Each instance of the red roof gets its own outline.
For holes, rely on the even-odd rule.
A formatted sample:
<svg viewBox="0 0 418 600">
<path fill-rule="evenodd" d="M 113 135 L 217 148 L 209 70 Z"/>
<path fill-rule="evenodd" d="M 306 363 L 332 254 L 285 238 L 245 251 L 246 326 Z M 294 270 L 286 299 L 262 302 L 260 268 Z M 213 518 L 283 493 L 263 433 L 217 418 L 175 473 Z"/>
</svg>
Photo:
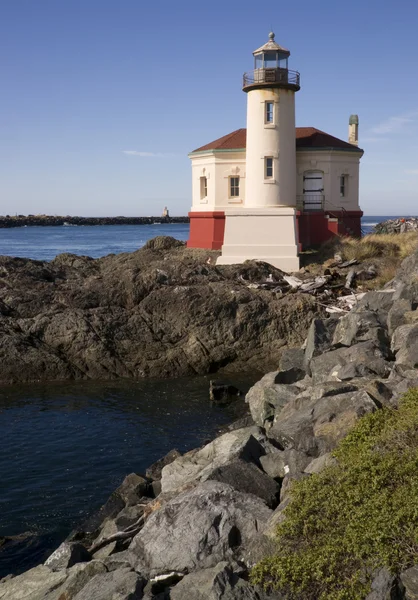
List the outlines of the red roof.
<svg viewBox="0 0 418 600">
<path fill-rule="evenodd" d="M 311 127 L 296 127 L 296 149 L 310 148 L 343 149 L 362 152 L 358 147 L 315 128 Z M 241 150 L 246 148 L 246 129 L 242 128 L 232 132 L 210 143 L 196 149 L 192 152 L 201 152 L 209 150 L 230 150 L 237 149 Z"/>
</svg>

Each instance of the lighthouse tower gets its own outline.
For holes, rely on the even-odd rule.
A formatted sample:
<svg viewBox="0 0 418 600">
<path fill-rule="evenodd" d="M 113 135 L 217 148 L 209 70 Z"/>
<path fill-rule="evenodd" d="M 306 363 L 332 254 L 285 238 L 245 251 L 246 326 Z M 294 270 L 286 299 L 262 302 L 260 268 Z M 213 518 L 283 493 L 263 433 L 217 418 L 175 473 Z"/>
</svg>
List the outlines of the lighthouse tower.
<svg viewBox="0 0 418 600">
<path fill-rule="evenodd" d="M 288 69 L 289 50 L 282 47 L 275 41 L 275 34 L 271 32 L 267 43 L 253 52 L 255 69 L 244 74 L 243 91 L 247 93 L 246 189 L 245 206 L 225 210 L 225 231 L 222 255 L 218 259 L 218 264 L 228 264 L 239 263 L 249 259 L 264 260 L 285 271 L 299 270 L 298 246 L 296 222 L 296 147 L 295 124 L 295 94 L 300 88 L 299 73 Z"/>
</svg>

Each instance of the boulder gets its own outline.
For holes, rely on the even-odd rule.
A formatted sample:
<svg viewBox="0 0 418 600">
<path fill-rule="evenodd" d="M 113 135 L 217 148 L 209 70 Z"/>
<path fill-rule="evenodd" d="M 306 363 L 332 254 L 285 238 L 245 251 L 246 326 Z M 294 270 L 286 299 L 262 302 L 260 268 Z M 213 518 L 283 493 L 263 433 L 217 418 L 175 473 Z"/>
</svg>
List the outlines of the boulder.
<svg viewBox="0 0 418 600">
<path fill-rule="evenodd" d="M 127 568 L 122 568 L 111 572 L 97 575 L 90 580 L 74 598 L 74 600 L 140 600 L 143 596 L 143 590 L 145 582 L 141 576 Z"/>
<path fill-rule="evenodd" d="M 253 420 L 258 425 L 262 427 L 272 420 L 275 412 L 286 404 L 291 399 L 295 397 L 300 391 L 296 386 L 286 385 L 277 383 L 278 371 L 267 374 L 253 386 L 248 392 L 245 399 L 249 406 Z"/>
<path fill-rule="evenodd" d="M 332 342 L 332 346 L 338 348 L 344 346 L 351 346 L 358 342 L 363 341 L 371 340 L 375 342 L 377 347 L 389 347 L 390 341 L 386 329 L 384 329 L 378 316 L 375 312 L 369 311 L 353 311 L 340 318 L 335 330 Z"/>
<path fill-rule="evenodd" d="M 357 305 L 353 308 L 353 312 L 373 311 L 378 315 L 382 323 L 386 323 L 387 314 L 392 306 L 394 299 L 394 289 L 388 290 L 381 290 L 368 292 L 358 301 Z"/>
<path fill-rule="evenodd" d="M 267 596 L 264 591 L 251 585 L 248 581 L 245 581 L 232 571 L 227 562 L 220 562 L 216 566 L 186 575 L 171 591 L 170 596 L 170 600 L 266 600 L 273 596 Z M 275 598 L 280 598 L 276 594 Z"/>
<path fill-rule="evenodd" d="M 272 512 L 261 499 L 253 495 L 238 492 L 230 486 L 213 481 L 206 481 L 190 491 L 180 494 L 151 515 L 140 532 L 136 535 L 130 545 L 129 550 L 136 562 L 135 568 L 146 576 L 151 577 L 172 571 L 187 572 L 214 567 L 218 562 L 228 559 L 238 559 L 246 545 L 266 523 Z"/>
<path fill-rule="evenodd" d="M 218 467 L 223 466 L 237 459 L 258 464 L 260 456 L 265 454 L 270 445 L 264 433 L 259 427 L 254 426 L 249 428 L 240 429 L 224 434 L 202 448 L 187 453 L 163 468 L 162 473 L 162 493 L 170 492 L 192 481 L 203 480 Z"/>
<path fill-rule="evenodd" d="M 140 501 L 142 497 L 147 495 L 148 487 L 149 485 L 146 479 L 135 473 L 131 473 L 125 477 L 122 483 L 115 491 L 115 492 L 124 502 L 126 506 L 131 506 L 136 504 Z"/>
<path fill-rule="evenodd" d="M 327 453 L 311 461 L 308 465 L 304 470 L 304 473 L 311 474 L 317 474 L 327 467 L 336 465 L 337 463 L 336 459 L 332 455 L 331 453 Z"/>
<path fill-rule="evenodd" d="M 67 577 L 67 570 L 53 571 L 44 565 L 40 565 L 22 574 L 5 581 L 0 581 L 0 600 L 23 600 L 27 598 L 31 600 L 45 600 L 48 594 L 63 584 Z"/>
<path fill-rule="evenodd" d="M 269 507 L 274 509 L 278 505 L 279 488 L 278 484 L 270 477 L 258 468 L 255 464 L 246 462 L 242 460 L 237 460 L 223 466 L 217 467 L 204 479 L 228 484 L 238 491 L 249 494 L 254 494 L 263 500 Z M 276 453 L 267 456 L 273 457 Z M 266 457 L 260 457 L 261 460 Z"/>
<path fill-rule="evenodd" d="M 365 600 L 402 600 L 404 596 L 401 590 L 401 587 L 396 577 L 385 568 L 380 568 L 374 575 L 370 591 Z"/>
<path fill-rule="evenodd" d="M 396 299 L 393 303 L 388 313 L 387 321 L 388 331 L 389 335 L 392 336 L 394 332 L 398 327 L 407 323 L 405 314 L 413 309 L 411 300 L 407 299 Z"/>
<path fill-rule="evenodd" d="M 238 397 L 242 396 L 242 392 L 237 388 L 235 386 L 223 383 L 218 381 L 210 380 L 209 393 L 209 397 L 211 402 L 215 404 L 221 405 L 225 405 L 235 401 Z"/>
<path fill-rule="evenodd" d="M 369 375 L 388 376 L 390 367 L 384 359 L 390 354 L 390 349 L 384 352 L 371 341 L 364 341 L 356 344 L 350 347 L 344 347 L 327 352 L 312 359 L 310 365 L 314 385 L 328 381 L 339 381 L 343 378 L 347 379 L 357 377 L 363 377 Z M 350 368 L 338 373 L 341 369 L 348 366 Z"/>
<path fill-rule="evenodd" d="M 418 365 L 418 324 L 411 324 L 407 325 L 402 325 L 395 330 L 392 339 L 391 348 L 396 356 L 396 364 L 415 369 Z"/>
<path fill-rule="evenodd" d="M 418 600 L 418 566 L 415 565 L 410 568 L 402 572 L 400 576 L 400 580 L 403 585 L 405 589 L 405 596 L 404 596 L 406 600 Z"/>
<path fill-rule="evenodd" d="M 285 448 L 291 448 L 303 452 L 307 455 L 315 458 L 334 449 L 336 445 L 348 432 L 361 416 L 376 409 L 376 404 L 370 396 L 363 390 L 351 393 L 346 393 L 322 398 L 318 401 L 308 397 L 297 398 L 289 403 L 279 414 L 275 420 L 269 434 Z"/>
<path fill-rule="evenodd" d="M 107 572 L 107 568 L 101 561 L 93 560 L 91 562 L 78 564 L 71 568 L 67 572 L 68 576 L 62 585 L 48 593 L 43 600 L 72 600 L 85 586 L 92 578 L 99 574 L 103 574 Z"/>
<path fill-rule="evenodd" d="M 305 354 L 305 365 L 308 367 L 312 358 L 321 354 L 327 351 L 331 348 L 334 332 L 340 318 L 331 317 L 326 319 L 313 319 L 308 334 L 306 341 Z"/>
<path fill-rule="evenodd" d="M 44 564 L 52 570 L 56 571 L 69 568 L 78 563 L 90 561 L 92 557 L 85 547 L 85 546 L 80 543 L 74 542 L 63 542 L 49 557 Z"/>
<path fill-rule="evenodd" d="M 283 452 L 278 452 L 272 453 L 260 457 L 261 466 L 265 473 L 270 477 L 276 479 L 281 479 L 285 476 L 286 472 L 286 460 Z"/>
</svg>

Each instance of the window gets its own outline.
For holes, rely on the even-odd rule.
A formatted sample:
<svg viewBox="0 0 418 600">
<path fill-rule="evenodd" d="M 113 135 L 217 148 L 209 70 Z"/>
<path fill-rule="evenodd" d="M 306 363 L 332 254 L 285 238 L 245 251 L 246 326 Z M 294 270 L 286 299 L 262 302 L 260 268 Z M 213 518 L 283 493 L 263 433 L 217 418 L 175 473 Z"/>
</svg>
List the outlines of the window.
<svg viewBox="0 0 418 600">
<path fill-rule="evenodd" d="M 229 183 L 230 187 L 229 194 L 231 198 L 239 197 L 239 177 L 230 177 L 229 179 Z"/>
<path fill-rule="evenodd" d="M 207 177 L 201 177 L 200 180 L 200 193 L 201 199 L 203 199 L 207 197 Z"/>
<path fill-rule="evenodd" d="M 274 103 L 269 101 L 265 102 L 265 123 L 268 124 L 272 124 L 274 121 Z"/>
<path fill-rule="evenodd" d="M 269 179 L 273 178 L 273 158 L 271 157 L 266 157 L 265 160 L 265 179 Z"/>
<path fill-rule="evenodd" d="M 341 175 L 340 178 L 340 197 L 345 197 L 347 192 L 347 176 L 345 175 Z"/>
</svg>

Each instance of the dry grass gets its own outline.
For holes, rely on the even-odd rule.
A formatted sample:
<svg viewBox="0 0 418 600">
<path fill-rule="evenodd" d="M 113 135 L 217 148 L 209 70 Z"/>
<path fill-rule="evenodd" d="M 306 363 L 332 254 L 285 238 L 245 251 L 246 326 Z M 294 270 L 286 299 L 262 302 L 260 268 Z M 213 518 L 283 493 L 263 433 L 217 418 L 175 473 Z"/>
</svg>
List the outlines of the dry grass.
<svg viewBox="0 0 418 600">
<path fill-rule="evenodd" d="M 347 237 L 336 237 L 323 244 L 317 251 L 312 251 L 302 254 L 301 259 L 302 266 L 307 267 L 312 274 L 320 273 L 325 268 L 334 262 L 334 254 L 339 253 L 344 261 L 356 259 L 364 266 L 373 264 L 378 272 L 377 277 L 369 282 L 364 282 L 364 287 L 370 289 L 378 289 L 393 278 L 402 260 L 418 249 L 418 232 L 408 232 L 403 234 L 371 234 L 359 239 Z"/>
</svg>

